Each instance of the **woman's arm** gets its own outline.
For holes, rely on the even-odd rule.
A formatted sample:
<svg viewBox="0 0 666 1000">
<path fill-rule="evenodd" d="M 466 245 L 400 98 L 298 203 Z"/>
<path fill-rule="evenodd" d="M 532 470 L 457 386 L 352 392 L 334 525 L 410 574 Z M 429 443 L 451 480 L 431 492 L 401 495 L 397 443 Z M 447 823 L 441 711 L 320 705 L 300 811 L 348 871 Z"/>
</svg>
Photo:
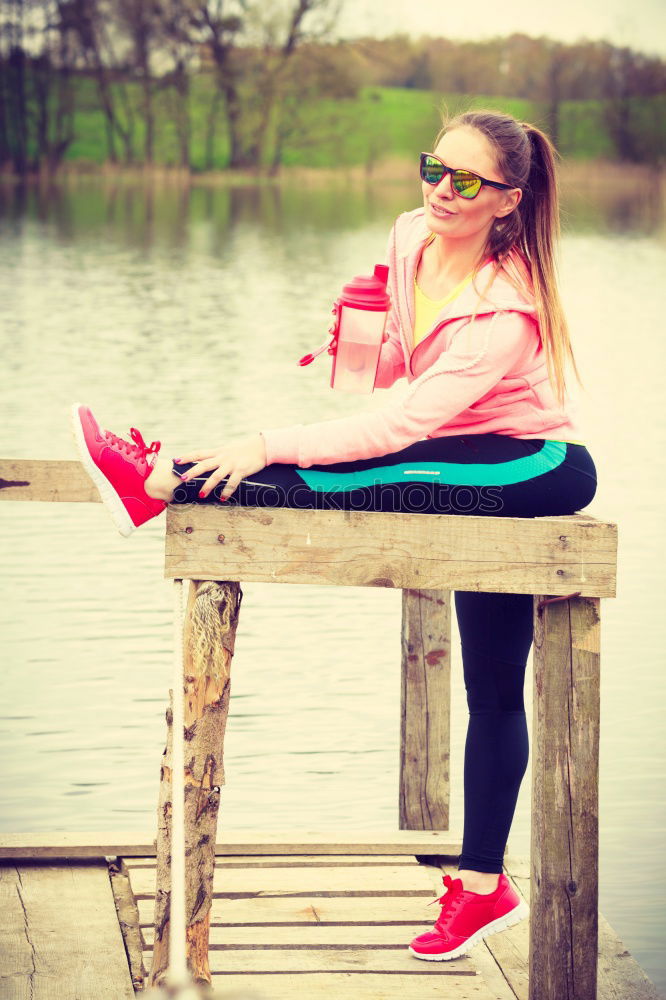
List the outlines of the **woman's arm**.
<svg viewBox="0 0 666 1000">
<path fill-rule="evenodd" d="M 533 320 L 524 314 L 508 312 L 477 318 L 473 326 L 463 328 L 464 347 L 457 347 L 455 338 L 449 350 L 442 353 L 436 362 L 409 386 L 399 399 L 394 398 L 383 408 L 329 421 L 262 431 L 266 444 L 267 462 L 293 463 L 305 469 L 313 464 L 329 464 L 377 457 L 397 451 L 427 436 L 443 426 L 463 410 L 481 398 L 511 370 L 525 353 L 533 351 L 538 332 Z"/>
</svg>

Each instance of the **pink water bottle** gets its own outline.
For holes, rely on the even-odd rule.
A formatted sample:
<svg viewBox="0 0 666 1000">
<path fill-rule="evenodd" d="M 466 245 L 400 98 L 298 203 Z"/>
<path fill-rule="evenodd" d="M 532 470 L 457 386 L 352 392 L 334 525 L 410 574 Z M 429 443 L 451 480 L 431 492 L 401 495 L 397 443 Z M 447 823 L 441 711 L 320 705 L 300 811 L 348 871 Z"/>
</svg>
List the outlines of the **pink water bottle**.
<svg viewBox="0 0 666 1000">
<path fill-rule="evenodd" d="M 333 337 L 316 351 L 301 358 L 298 364 L 307 365 L 317 356 L 328 348 L 333 357 L 330 385 L 337 390 L 350 393 L 369 394 L 373 391 L 390 301 L 387 290 L 388 266 L 376 265 L 373 276 L 357 276 L 344 286 L 333 308 L 335 320 L 329 332 Z"/>
</svg>

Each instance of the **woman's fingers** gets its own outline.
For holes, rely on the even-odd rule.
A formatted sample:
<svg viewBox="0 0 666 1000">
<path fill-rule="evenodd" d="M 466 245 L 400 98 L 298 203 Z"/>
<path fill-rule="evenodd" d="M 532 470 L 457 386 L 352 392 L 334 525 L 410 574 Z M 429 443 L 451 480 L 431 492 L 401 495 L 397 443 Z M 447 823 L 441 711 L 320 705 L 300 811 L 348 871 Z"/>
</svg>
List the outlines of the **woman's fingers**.
<svg viewBox="0 0 666 1000">
<path fill-rule="evenodd" d="M 226 501 L 235 492 L 243 478 L 242 474 L 235 473 L 230 474 L 221 494 L 220 495 L 220 501 Z"/>
<path fill-rule="evenodd" d="M 202 450 L 185 454 L 173 460 L 178 464 L 187 464 L 193 462 L 198 462 L 207 459 L 212 458 L 216 452 L 212 450 Z"/>
<path fill-rule="evenodd" d="M 192 459 L 197 463 L 180 477 L 184 481 L 189 481 L 215 469 L 219 467 L 220 462 L 218 457 L 212 456 L 203 459 L 199 461 Z"/>
<path fill-rule="evenodd" d="M 215 470 L 205 481 L 202 485 L 198 496 L 203 499 L 209 495 L 222 480 L 226 478 L 229 474 L 227 470 L 221 467 Z"/>
</svg>

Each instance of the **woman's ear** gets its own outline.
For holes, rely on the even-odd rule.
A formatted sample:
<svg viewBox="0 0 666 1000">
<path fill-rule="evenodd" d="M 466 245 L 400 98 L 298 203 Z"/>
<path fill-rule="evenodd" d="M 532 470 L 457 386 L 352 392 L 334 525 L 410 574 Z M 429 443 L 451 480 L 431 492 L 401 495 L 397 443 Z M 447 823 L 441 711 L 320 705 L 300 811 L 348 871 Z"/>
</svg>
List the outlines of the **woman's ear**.
<svg viewBox="0 0 666 1000">
<path fill-rule="evenodd" d="M 504 218 L 516 209 L 522 198 L 522 191 L 518 188 L 514 188 L 509 191 L 503 192 L 503 196 L 501 208 L 496 213 L 495 218 Z"/>
</svg>

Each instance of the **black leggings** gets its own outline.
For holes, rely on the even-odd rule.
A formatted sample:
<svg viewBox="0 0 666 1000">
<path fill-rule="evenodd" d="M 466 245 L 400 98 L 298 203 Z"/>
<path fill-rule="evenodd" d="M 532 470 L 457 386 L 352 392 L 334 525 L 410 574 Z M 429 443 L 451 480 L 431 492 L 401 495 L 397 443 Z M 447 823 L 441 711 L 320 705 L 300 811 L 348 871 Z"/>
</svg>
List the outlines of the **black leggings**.
<svg viewBox="0 0 666 1000">
<path fill-rule="evenodd" d="M 426 439 L 398 452 L 375 459 L 298 468 L 292 465 L 272 464 L 242 483 L 227 503 L 255 506 L 393 511 L 517 517 L 572 514 L 590 504 L 596 492 L 596 469 L 584 445 L 535 439 L 520 439 L 494 433 Z M 525 669 L 533 637 L 531 595 L 454 592 L 461 642 L 465 686 L 470 714 L 464 758 L 464 833 L 459 868 L 499 874 L 503 868 L 503 857 L 521 783 L 528 761 L 528 736 L 523 695 Z M 202 479 L 178 486 L 174 499 L 176 504 L 197 501 Z M 179 475 L 192 465 L 174 465 Z M 205 502 L 217 502 L 215 492 Z"/>
</svg>

